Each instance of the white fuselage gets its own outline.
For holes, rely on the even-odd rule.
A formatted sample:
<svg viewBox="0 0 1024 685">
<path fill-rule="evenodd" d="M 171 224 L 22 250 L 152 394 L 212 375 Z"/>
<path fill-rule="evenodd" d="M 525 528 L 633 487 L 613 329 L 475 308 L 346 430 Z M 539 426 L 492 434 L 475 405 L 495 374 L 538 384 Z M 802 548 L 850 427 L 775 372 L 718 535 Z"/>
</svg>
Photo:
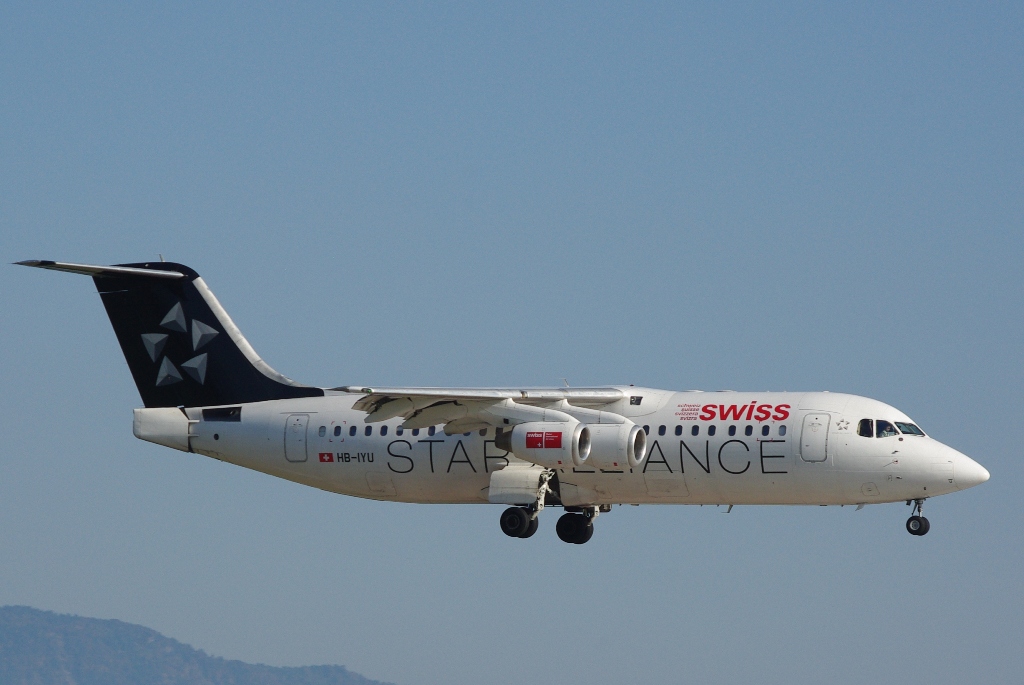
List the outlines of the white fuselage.
<svg viewBox="0 0 1024 685">
<path fill-rule="evenodd" d="M 798 393 L 678 392 L 628 386 L 544 388 L 312 387 L 284 377 L 260 358 L 196 271 L 182 264 L 159 261 L 105 266 L 29 259 L 24 266 L 88 275 L 94 281 L 145 406 L 134 411 L 133 432 L 140 439 L 213 458 L 328 491 L 371 499 L 421 503 L 492 503 L 506 506 L 498 521 L 508 537 L 526 539 L 537 533 L 541 511 L 548 505 L 564 506 L 554 531 L 565 543 L 584 544 L 594 535 L 593 518 L 616 504 L 772 504 L 861 505 L 905 500 L 915 506 L 905 526 L 911 535 L 925 536 L 931 525 L 921 512 L 925 499 L 985 483 L 990 473 L 970 458 L 928 436 L 898 409 L 868 398 L 823 392 Z"/>
<path fill-rule="evenodd" d="M 558 469 L 559 495 L 565 506 L 620 504 L 866 504 L 928 498 L 970 487 L 986 480 L 989 474 L 970 458 L 927 436 L 864 437 L 856 430 L 861 419 L 910 422 L 903 413 L 883 403 L 863 397 L 829 393 L 676 392 L 628 387 L 625 395 L 644 398 L 635 406 L 626 398 L 606 408 L 641 425 L 647 433 L 647 460 L 638 468 L 606 471 L 585 466 Z M 239 420 L 204 420 L 202 408 L 186 409 L 190 421 L 188 447 L 191 451 L 328 491 L 371 499 L 428 503 L 487 503 L 491 474 L 519 460 L 495 446 L 495 428 L 445 435 L 442 428 L 401 429 L 402 418 L 366 424 L 367 413 L 352 408 L 361 395 L 329 391 L 326 396 L 242 404 Z"/>
</svg>

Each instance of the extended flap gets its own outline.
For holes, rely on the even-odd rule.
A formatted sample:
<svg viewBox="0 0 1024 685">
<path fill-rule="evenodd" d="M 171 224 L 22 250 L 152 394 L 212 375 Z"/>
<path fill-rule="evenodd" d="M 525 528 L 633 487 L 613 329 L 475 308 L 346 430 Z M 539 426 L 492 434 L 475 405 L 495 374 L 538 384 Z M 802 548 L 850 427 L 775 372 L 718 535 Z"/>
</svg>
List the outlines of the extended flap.
<svg viewBox="0 0 1024 685">
<path fill-rule="evenodd" d="M 531 464 L 521 464 L 513 463 L 491 474 L 488 495 L 488 502 L 502 504 L 527 505 L 536 502 L 540 485 L 540 476 L 545 471 L 541 467 Z"/>
</svg>

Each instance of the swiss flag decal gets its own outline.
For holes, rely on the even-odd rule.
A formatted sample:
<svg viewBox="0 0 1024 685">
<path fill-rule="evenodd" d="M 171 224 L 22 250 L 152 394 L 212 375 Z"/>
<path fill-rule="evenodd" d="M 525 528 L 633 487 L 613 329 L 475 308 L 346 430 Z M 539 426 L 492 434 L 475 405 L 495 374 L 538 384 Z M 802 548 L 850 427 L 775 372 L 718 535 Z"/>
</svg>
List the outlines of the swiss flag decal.
<svg viewBox="0 0 1024 685">
<path fill-rule="evenodd" d="M 532 449 L 544 447 L 544 432 L 527 432 L 526 437 L 526 449 Z"/>
<path fill-rule="evenodd" d="M 319 453 L 319 462 L 334 462 L 334 457 L 333 453 Z"/>
</svg>

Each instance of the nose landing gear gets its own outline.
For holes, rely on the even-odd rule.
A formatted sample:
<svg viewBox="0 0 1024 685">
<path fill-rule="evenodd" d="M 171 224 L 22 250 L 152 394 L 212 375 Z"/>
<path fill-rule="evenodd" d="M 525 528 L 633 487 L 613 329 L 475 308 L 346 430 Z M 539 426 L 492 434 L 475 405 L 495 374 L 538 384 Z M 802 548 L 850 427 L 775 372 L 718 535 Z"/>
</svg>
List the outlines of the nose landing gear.
<svg viewBox="0 0 1024 685">
<path fill-rule="evenodd" d="M 917 499 L 912 501 L 914 506 L 911 517 L 907 520 L 906 525 L 907 531 L 911 534 L 917 536 L 922 536 L 928 533 L 930 526 L 928 519 L 922 515 L 922 506 L 925 499 Z M 911 501 L 906 503 L 910 505 Z"/>
</svg>

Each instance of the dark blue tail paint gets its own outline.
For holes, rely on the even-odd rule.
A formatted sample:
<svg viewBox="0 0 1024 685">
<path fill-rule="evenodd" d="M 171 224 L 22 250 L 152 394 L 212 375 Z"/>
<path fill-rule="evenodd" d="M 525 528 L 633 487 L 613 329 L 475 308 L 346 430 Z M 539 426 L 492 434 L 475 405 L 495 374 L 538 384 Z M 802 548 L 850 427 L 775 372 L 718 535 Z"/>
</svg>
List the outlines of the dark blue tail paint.
<svg viewBox="0 0 1024 685">
<path fill-rule="evenodd" d="M 324 395 L 323 389 L 301 385 L 277 373 L 258 357 L 197 273 L 187 266 L 169 262 L 152 262 L 100 267 L 44 261 L 34 261 L 21 264 L 88 275 L 92 276 L 143 401 L 146 407 L 212 406 Z M 175 277 L 163 276 L 170 271 Z"/>
</svg>

